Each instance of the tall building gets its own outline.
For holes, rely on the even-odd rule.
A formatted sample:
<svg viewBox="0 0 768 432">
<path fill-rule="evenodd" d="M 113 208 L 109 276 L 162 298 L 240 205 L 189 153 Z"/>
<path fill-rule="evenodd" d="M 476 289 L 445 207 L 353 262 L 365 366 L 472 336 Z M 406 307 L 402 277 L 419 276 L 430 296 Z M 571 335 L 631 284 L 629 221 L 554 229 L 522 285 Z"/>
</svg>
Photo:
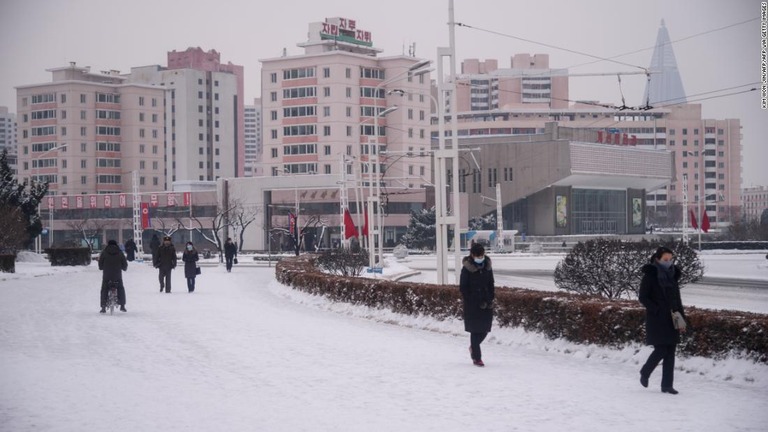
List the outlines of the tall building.
<svg viewBox="0 0 768 432">
<path fill-rule="evenodd" d="M 142 188 L 146 191 L 159 191 L 165 189 L 163 159 L 164 121 L 164 89 L 129 82 L 116 71 L 91 72 L 89 67 L 81 67 L 72 62 L 69 66 L 50 69 L 52 82 L 17 86 L 18 154 L 19 178 L 50 182 L 50 194 L 55 195 L 106 194 L 131 192 L 132 187 L 131 171 L 138 171 Z"/>
<path fill-rule="evenodd" d="M 679 103 L 686 103 L 686 97 L 681 77 L 678 68 L 675 56 L 667 29 L 663 19 L 657 35 L 656 43 L 651 61 L 650 70 L 652 73 L 650 80 L 646 85 L 646 96 L 651 106 L 662 104 Z"/>
<path fill-rule="evenodd" d="M 17 170 L 17 132 L 16 115 L 10 112 L 9 111 L 8 107 L 0 106 L 0 154 L 3 150 L 7 150 L 8 154 L 7 158 L 10 167 L 16 174 Z"/>
<path fill-rule="evenodd" d="M 768 210 L 768 187 L 764 186 L 759 186 L 755 187 L 751 187 L 742 189 L 743 214 L 748 219 L 755 220 L 761 220 L 761 217 L 764 211 Z"/>
<path fill-rule="evenodd" d="M 411 74 L 408 70 L 426 64 L 420 59 L 403 55 L 380 57 L 382 50 L 373 46 L 371 33 L 358 27 L 355 20 L 336 17 L 309 24 L 309 39 L 297 46 L 304 48 L 304 54 L 262 59 L 263 164 L 266 176 L 327 174 L 356 177 L 364 195 L 371 181 L 369 175 L 370 149 L 380 157 L 378 166 L 373 165 L 373 174 L 381 179 L 382 193 L 387 215 L 384 219 L 384 244 L 394 246 L 407 227 L 412 209 L 417 210 L 424 206 L 424 184 L 429 184 L 429 118 L 431 98 L 428 73 Z M 337 189 L 316 193 L 317 206 L 328 217 L 329 225 L 337 228 L 334 240 L 338 240 L 339 197 Z M 307 198 L 316 197 L 310 193 Z"/>
<path fill-rule="evenodd" d="M 683 195 L 683 175 L 687 176 L 688 188 L 688 207 L 696 210 L 697 215 L 706 210 L 712 225 L 726 224 L 739 217 L 741 205 L 741 127 L 738 119 L 702 119 L 701 104 L 671 104 L 650 110 L 638 109 L 621 110 L 602 107 L 594 103 L 568 103 L 568 75 L 562 76 L 562 70 L 555 69 L 552 76 L 566 81 L 556 84 L 552 81 L 549 105 L 525 103 L 525 88 L 503 88 L 499 85 L 498 100 L 514 97 L 516 100 L 506 104 L 500 102 L 496 108 L 480 109 L 477 98 L 458 98 L 459 136 L 494 135 L 530 135 L 543 133 L 545 124 L 552 121 L 571 128 L 588 129 L 602 132 L 598 135 L 601 143 L 629 145 L 647 149 L 667 149 L 675 154 L 675 175 L 668 186 L 659 190 L 648 190 L 647 224 L 658 226 L 678 226 L 682 223 Z M 498 74 L 494 61 L 477 62 L 471 59 L 469 65 L 484 64 L 486 69 L 466 66 L 462 69 L 480 72 L 463 78 L 465 82 L 493 81 Z M 437 129 L 433 127 L 432 135 L 437 136 Z"/>
<path fill-rule="evenodd" d="M 264 176 L 263 170 L 260 166 L 261 157 L 263 152 L 262 143 L 262 107 L 260 98 L 255 98 L 253 105 L 245 105 L 245 177 Z"/>
<path fill-rule="evenodd" d="M 198 48 L 191 48 L 183 52 L 168 52 L 168 68 L 157 65 L 132 68 L 127 78 L 129 82 L 149 85 L 165 89 L 166 162 L 166 182 L 169 188 L 174 181 L 213 181 L 220 177 L 234 177 L 243 175 L 245 160 L 243 86 L 242 79 L 243 67 L 230 64 L 224 65 L 219 62 L 220 54 L 214 50 L 204 52 Z"/>
</svg>

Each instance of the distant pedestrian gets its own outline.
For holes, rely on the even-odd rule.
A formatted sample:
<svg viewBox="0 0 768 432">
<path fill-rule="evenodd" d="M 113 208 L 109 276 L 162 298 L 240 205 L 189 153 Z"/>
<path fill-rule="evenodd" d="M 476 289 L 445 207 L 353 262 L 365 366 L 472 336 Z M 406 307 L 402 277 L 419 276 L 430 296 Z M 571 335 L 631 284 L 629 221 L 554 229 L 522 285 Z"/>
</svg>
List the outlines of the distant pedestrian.
<svg viewBox="0 0 768 432">
<path fill-rule="evenodd" d="M 460 289 L 463 300 L 463 315 L 465 331 L 470 333 L 470 340 L 471 344 L 469 349 L 474 366 L 484 366 L 480 345 L 491 330 L 493 318 L 493 302 L 495 298 L 495 283 L 490 258 L 486 256 L 484 247 L 478 243 L 474 243 L 470 250 L 470 255 L 463 259 L 460 280 Z"/>
<path fill-rule="evenodd" d="M 149 245 L 152 256 L 154 257 L 158 248 L 159 248 L 161 243 L 159 238 L 157 234 L 153 234 L 152 238 Z"/>
<path fill-rule="evenodd" d="M 108 282 L 113 281 L 119 283 L 118 288 L 118 301 L 121 312 L 126 312 L 125 303 L 126 305 L 126 298 L 124 286 L 122 279 L 122 271 L 126 271 L 128 264 L 125 256 L 119 247 L 116 240 L 109 240 L 107 245 L 101 253 L 98 260 L 98 267 L 103 273 L 100 297 L 101 313 L 106 313 L 107 300 L 109 287 Z"/>
<path fill-rule="evenodd" d="M 665 247 L 659 247 L 650 259 L 650 263 L 642 267 L 643 276 L 641 282 L 639 292 L 639 301 L 646 307 L 646 341 L 648 345 L 653 345 L 654 349 L 640 371 L 640 382 L 644 387 L 648 387 L 649 377 L 659 363 L 663 361 L 661 392 L 675 395 L 679 393 L 673 387 L 676 346 L 679 342 L 679 333 L 686 331 L 685 319 L 678 281 L 681 276 L 681 269 L 673 264 L 674 256 L 673 251 Z"/>
<path fill-rule="evenodd" d="M 166 294 L 171 292 L 171 273 L 177 264 L 177 257 L 175 248 L 171 241 L 171 237 L 167 236 L 163 238 L 163 243 L 157 249 L 153 257 L 153 261 L 154 267 L 159 269 L 160 293 L 165 289 Z"/>
<path fill-rule="evenodd" d="M 188 290 L 191 294 L 195 289 L 195 279 L 197 274 L 198 268 L 197 262 L 199 261 L 199 255 L 192 242 L 191 241 L 186 243 L 185 249 L 182 255 L 182 260 L 184 263 L 184 272 L 187 283 Z"/>
<path fill-rule="evenodd" d="M 237 251 L 237 246 L 233 243 L 231 238 L 227 238 L 224 247 L 225 256 L 226 260 L 226 268 L 228 272 L 231 272 L 232 266 L 235 259 L 236 261 Z"/>
<path fill-rule="evenodd" d="M 130 239 L 125 242 L 124 246 L 127 257 L 127 261 L 131 262 L 135 260 L 135 254 L 137 251 L 137 246 L 133 239 Z"/>
</svg>

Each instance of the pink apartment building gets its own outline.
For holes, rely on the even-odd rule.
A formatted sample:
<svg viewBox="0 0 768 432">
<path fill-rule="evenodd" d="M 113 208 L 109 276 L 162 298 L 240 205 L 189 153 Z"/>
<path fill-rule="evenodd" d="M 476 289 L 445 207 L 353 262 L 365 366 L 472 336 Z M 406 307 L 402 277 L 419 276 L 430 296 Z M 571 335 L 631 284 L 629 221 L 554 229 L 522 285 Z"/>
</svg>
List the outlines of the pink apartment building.
<svg viewBox="0 0 768 432">
<path fill-rule="evenodd" d="M 430 82 L 428 73 L 410 74 L 409 69 L 421 63 L 421 59 L 403 55 L 382 57 L 380 49 L 373 46 L 370 32 L 360 28 L 355 20 L 336 17 L 309 24 L 309 40 L 297 45 L 304 48 L 304 54 L 262 59 L 262 82 L 263 152 L 261 160 L 265 176 L 309 176 L 319 174 L 329 174 L 356 180 L 364 197 L 368 195 L 370 147 L 378 154 L 380 165 L 372 170 L 380 179 L 385 210 L 383 238 L 385 246 L 394 246 L 407 227 L 411 211 L 424 207 L 425 187 L 431 177 L 429 152 Z M 320 191 L 300 191 L 301 207 L 325 215 L 332 234 L 323 240 L 331 244 L 339 239 L 339 188 Z M 294 203 L 294 193 L 276 194 L 272 196 L 272 202 Z M 358 214 L 351 191 L 350 208 L 353 215 Z M 387 108 L 398 108 L 383 116 L 377 116 Z M 273 220 L 273 225 L 284 224 L 283 218 Z"/>
<path fill-rule="evenodd" d="M 768 187 L 764 186 L 758 186 L 754 187 L 750 187 L 742 189 L 743 214 L 747 219 L 754 220 L 761 220 L 761 217 L 764 211 L 768 210 Z"/>
</svg>

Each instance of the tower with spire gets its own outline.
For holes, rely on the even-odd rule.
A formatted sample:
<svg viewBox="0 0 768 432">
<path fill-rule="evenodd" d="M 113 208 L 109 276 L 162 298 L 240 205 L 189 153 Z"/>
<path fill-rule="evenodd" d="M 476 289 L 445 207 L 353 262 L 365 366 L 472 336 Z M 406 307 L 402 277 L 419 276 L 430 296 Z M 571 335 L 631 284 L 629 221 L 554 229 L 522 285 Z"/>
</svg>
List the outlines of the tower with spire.
<svg viewBox="0 0 768 432">
<path fill-rule="evenodd" d="M 646 87 L 646 92 L 651 106 L 670 104 L 686 103 L 686 97 L 675 56 L 664 20 L 662 19 L 657 38 L 650 65 L 651 77 Z"/>
</svg>

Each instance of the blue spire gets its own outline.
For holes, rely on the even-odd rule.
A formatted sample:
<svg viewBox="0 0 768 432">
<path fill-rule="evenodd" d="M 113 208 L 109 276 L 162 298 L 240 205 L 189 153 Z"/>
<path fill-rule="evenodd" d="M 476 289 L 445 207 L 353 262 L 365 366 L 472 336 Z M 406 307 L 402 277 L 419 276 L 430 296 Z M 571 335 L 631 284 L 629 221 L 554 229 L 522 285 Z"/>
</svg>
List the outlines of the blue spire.
<svg viewBox="0 0 768 432">
<path fill-rule="evenodd" d="M 654 106 L 658 104 L 662 105 L 682 103 L 686 103 L 686 97 L 683 85 L 677 65 L 676 60 L 667 29 L 662 18 L 649 70 L 654 73 L 650 76 L 650 83 L 646 85 L 646 92 L 649 96 L 650 105 Z"/>
</svg>

